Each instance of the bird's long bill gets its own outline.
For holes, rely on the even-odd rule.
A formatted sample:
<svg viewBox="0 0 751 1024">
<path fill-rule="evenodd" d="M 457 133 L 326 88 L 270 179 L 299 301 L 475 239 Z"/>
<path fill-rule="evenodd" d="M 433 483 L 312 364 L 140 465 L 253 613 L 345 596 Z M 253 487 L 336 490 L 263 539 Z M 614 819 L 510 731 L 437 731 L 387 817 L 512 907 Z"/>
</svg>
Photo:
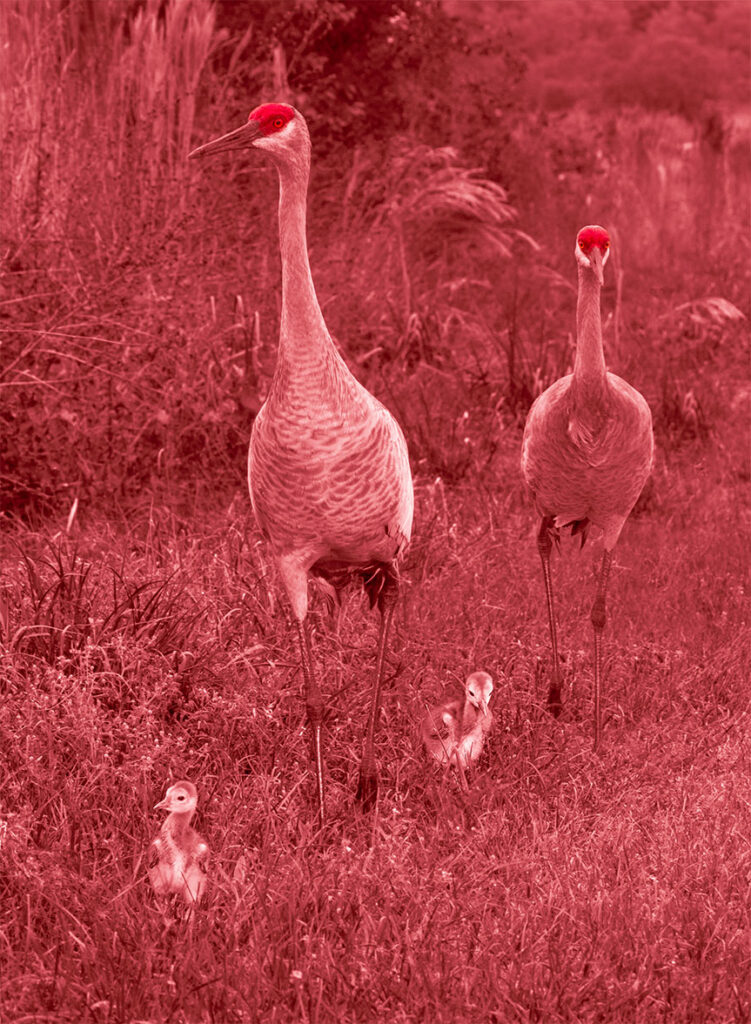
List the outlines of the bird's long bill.
<svg viewBox="0 0 751 1024">
<path fill-rule="evenodd" d="M 163 809 L 167 804 L 167 798 L 165 797 L 159 802 L 155 805 L 153 806 L 155 810 L 159 809 Z"/>
<path fill-rule="evenodd" d="M 230 132 L 195 149 L 188 154 L 190 158 L 246 148 L 250 147 L 261 134 L 258 122 L 253 120 Z"/>
<path fill-rule="evenodd" d="M 603 267 L 602 253 L 598 245 L 594 245 L 589 254 L 590 265 L 594 271 L 599 284 L 603 286 L 604 282 Z"/>
<path fill-rule="evenodd" d="M 486 700 L 480 699 L 479 704 L 480 711 L 481 711 L 483 716 L 487 716 L 489 712 L 488 703 Z"/>
</svg>

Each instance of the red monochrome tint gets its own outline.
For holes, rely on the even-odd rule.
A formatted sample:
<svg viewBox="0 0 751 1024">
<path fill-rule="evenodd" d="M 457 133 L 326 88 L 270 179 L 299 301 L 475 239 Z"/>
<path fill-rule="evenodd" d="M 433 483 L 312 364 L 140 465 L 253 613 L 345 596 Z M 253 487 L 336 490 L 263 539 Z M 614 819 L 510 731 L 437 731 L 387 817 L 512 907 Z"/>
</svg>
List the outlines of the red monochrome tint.
<svg viewBox="0 0 751 1024">
<path fill-rule="evenodd" d="M 610 242 L 609 235 L 605 229 L 597 225 L 593 225 L 582 228 L 577 237 L 577 244 L 585 253 L 589 251 L 596 245 L 603 250 L 609 248 Z"/>
<path fill-rule="evenodd" d="M 296 116 L 293 108 L 285 104 L 268 103 L 255 108 L 250 114 L 248 120 L 258 122 L 264 135 L 271 135 L 283 129 Z"/>
</svg>

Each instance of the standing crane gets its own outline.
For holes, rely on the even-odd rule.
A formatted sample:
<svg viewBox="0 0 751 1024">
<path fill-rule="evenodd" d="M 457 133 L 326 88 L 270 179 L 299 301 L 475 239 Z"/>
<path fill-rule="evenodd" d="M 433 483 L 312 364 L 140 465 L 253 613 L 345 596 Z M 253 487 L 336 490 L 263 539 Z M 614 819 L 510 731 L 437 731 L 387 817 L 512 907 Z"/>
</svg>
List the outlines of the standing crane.
<svg viewBox="0 0 751 1024">
<path fill-rule="evenodd" d="M 526 485 L 542 518 L 537 541 L 543 569 L 554 666 L 547 704 L 554 716 L 561 710 L 561 677 L 550 565 L 553 538 L 558 543 L 561 529 L 570 526 L 573 534 L 581 533 L 583 544 L 591 524 L 603 530 L 604 551 L 591 615 L 594 637 L 594 746 L 597 750 L 601 737 L 602 638 L 606 620 L 606 595 L 615 544 L 652 468 L 654 449 L 651 412 L 643 396 L 624 380 L 606 370 L 603 350 L 600 305 L 603 270 L 609 256 L 610 242 L 607 231 L 596 224 L 582 228 L 577 235 L 575 253 L 578 269 L 577 344 L 573 373 L 560 378 L 535 400 L 528 414 L 522 444 L 521 466 Z"/>
<path fill-rule="evenodd" d="M 398 567 L 410 540 L 414 500 L 407 444 L 393 415 L 354 378 L 331 339 L 316 296 L 309 264 L 306 237 L 306 205 L 311 149 L 308 127 L 300 112 L 288 105 L 271 103 L 253 109 L 245 125 L 192 151 L 191 157 L 248 148 L 266 151 L 276 166 L 280 180 L 279 225 L 282 272 L 282 297 L 278 357 L 268 396 L 254 421 L 250 443 L 248 471 L 250 495 L 257 521 L 272 550 L 297 626 L 308 720 L 312 733 L 320 823 L 326 821 L 322 740 L 323 701 L 314 662 L 308 613 L 308 578 L 311 573 L 339 590 L 353 575 L 362 578 L 372 606 L 377 604 L 381 615 L 374 684 L 362 756 L 357 796 L 365 810 L 373 806 L 377 795 L 377 771 L 374 744 L 388 639 L 399 588 Z"/>
</svg>

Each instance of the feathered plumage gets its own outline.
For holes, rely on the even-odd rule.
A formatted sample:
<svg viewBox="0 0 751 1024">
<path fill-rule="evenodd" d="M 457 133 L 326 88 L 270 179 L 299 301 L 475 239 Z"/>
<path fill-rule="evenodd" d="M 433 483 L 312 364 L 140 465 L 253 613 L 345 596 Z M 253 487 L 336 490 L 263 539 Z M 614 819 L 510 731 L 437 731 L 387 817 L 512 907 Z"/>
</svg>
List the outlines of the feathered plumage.
<svg viewBox="0 0 751 1024">
<path fill-rule="evenodd" d="M 549 708 L 556 714 L 560 711 L 561 685 L 550 563 L 552 540 L 558 538 L 560 529 L 569 526 L 585 540 L 590 524 L 602 529 L 604 549 L 602 565 L 591 616 L 594 631 L 595 661 L 594 718 L 595 748 L 600 744 L 600 698 L 602 667 L 601 640 L 606 618 L 606 592 L 613 550 L 623 527 L 651 471 L 654 449 L 651 412 L 643 396 L 620 377 L 606 371 L 602 340 L 600 303 L 603 269 L 609 255 L 610 241 L 605 229 L 593 224 L 579 231 L 575 252 L 578 266 L 577 349 L 573 372 L 555 382 L 532 404 L 523 436 L 521 465 L 524 478 L 542 520 L 538 536 L 538 547 L 542 562 L 553 653 L 553 674 L 548 697 Z"/>
<path fill-rule="evenodd" d="M 306 201 L 310 164 L 310 140 L 306 122 L 298 110 L 284 104 L 267 104 L 254 110 L 245 126 L 196 150 L 193 155 L 250 147 L 265 150 L 274 160 L 280 179 L 279 224 L 282 271 L 282 299 L 278 358 L 269 394 L 253 425 L 248 464 L 250 496 L 258 522 L 272 549 L 297 623 L 309 721 L 312 729 L 320 816 L 325 819 L 321 729 L 323 702 L 314 667 L 307 612 L 309 574 L 319 576 L 337 588 L 354 575 L 363 579 L 370 597 L 382 614 L 375 681 L 357 793 L 367 808 L 376 800 L 377 779 L 373 739 L 384 669 L 384 655 L 398 587 L 398 565 L 409 543 L 413 516 L 413 490 L 406 443 L 401 430 L 389 411 L 354 378 L 330 337 L 318 303 L 309 266 L 306 237 Z"/>
<path fill-rule="evenodd" d="M 464 770 L 472 766 L 480 757 L 486 736 L 493 724 L 493 715 L 488 706 L 493 689 L 492 677 L 484 671 L 470 673 L 466 681 L 463 697 L 459 698 L 449 696 L 446 700 L 430 709 L 423 719 L 421 730 L 424 745 L 428 754 L 441 765 L 456 765 L 462 786 L 466 788 Z"/>
<path fill-rule="evenodd" d="M 164 799 L 155 805 L 155 809 L 169 811 L 168 815 L 149 850 L 148 871 L 149 878 L 156 894 L 161 897 L 177 895 L 188 905 L 192 906 L 199 903 L 206 889 L 209 854 L 208 845 L 190 824 L 197 808 L 197 790 L 193 783 L 188 781 L 179 781 L 168 788 Z"/>
</svg>

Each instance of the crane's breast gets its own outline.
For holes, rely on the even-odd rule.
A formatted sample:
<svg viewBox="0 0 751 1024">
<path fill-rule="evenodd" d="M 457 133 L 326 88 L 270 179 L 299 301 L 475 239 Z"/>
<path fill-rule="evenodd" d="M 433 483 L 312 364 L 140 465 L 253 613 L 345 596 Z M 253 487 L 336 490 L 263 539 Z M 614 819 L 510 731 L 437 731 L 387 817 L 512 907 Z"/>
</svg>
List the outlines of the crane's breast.
<svg viewBox="0 0 751 1024">
<path fill-rule="evenodd" d="M 522 473 L 541 515 L 556 515 L 562 522 L 588 518 L 598 525 L 611 516 L 629 514 L 651 470 L 653 455 L 652 415 L 644 398 L 621 378 L 609 373 L 604 398 L 590 406 L 578 405 L 571 389 L 572 375 L 561 378 L 535 401 L 527 418 L 522 447 Z"/>
<path fill-rule="evenodd" d="M 254 422 L 249 455 L 249 483 L 251 498 L 259 524 L 278 553 L 306 549 L 315 554 L 313 561 L 326 556 L 347 561 L 367 560 L 392 561 L 407 545 L 411 531 L 413 508 L 413 490 L 406 443 L 397 422 L 377 400 L 365 392 L 368 400 L 342 408 L 335 403 L 327 406 L 323 399 L 315 409 L 308 403 L 298 408 L 288 403 L 268 402 Z"/>
</svg>

